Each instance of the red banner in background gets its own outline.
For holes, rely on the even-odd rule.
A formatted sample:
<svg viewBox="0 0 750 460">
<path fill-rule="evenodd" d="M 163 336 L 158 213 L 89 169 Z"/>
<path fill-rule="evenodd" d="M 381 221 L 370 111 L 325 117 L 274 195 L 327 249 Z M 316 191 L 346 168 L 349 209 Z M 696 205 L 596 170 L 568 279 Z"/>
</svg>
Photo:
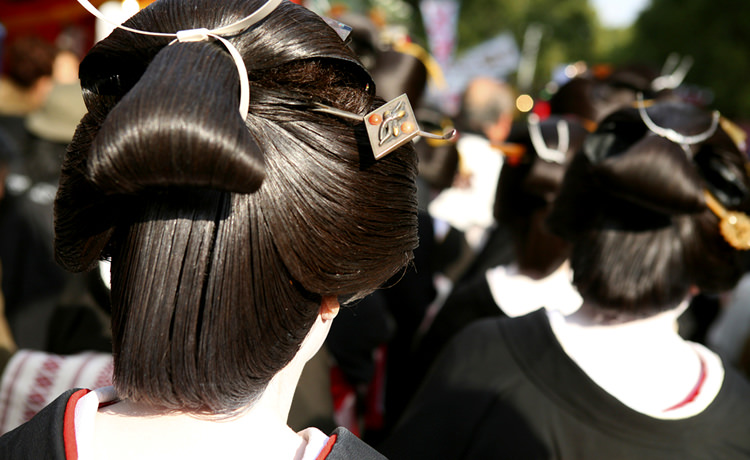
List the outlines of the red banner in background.
<svg viewBox="0 0 750 460">
<path fill-rule="evenodd" d="M 0 0 L 0 21 L 7 31 L 6 43 L 18 37 L 28 35 L 37 35 L 51 42 L 55 40 L 62 30 L 72 26 L 84 29 L 90 36 L 90 40 L 93 45 L 95 18 L 74 0 Z M 138 0 L 141 9 L 149 4 L 154 0 Z M 92 5 L 98 7 L 107 0 L 91 0 Z"/>
</svg>

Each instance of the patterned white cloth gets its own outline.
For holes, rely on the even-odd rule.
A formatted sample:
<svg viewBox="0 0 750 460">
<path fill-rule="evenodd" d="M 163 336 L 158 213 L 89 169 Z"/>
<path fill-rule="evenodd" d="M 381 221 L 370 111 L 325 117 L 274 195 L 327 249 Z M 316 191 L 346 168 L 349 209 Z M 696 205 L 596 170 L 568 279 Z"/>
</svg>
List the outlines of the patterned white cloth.
<svg viewBox="0 0 750 460">
<path fill-rule="evenodd" d="M 29 350 L 20 350 L 12 357 L 3 374 L 0 384 L 0 435 L 5 433 L 26 422 L 63 392 L 72 388 L 98 388 L 111 385 L 112 381 L 113 361 L 111 354 L 90 352 L 64 356 Z"/>
</svg>

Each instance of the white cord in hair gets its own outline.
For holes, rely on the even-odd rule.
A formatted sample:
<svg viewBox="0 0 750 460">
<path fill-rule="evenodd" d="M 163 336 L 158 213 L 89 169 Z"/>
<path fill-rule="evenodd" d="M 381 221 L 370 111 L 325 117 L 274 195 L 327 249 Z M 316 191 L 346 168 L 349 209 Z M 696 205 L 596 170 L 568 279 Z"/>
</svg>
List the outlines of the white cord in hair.
<svg viewBox="0 0 750 460">
<path fill-rule="evenodd" d="M 533 113 L 528 116 L 528 125 L 529 133 L 532 145 L 538 156 L 545 161 L 560 164 L 564 164 L 567 151 L 569 147 L 569 128 L 567 123 L 563 120 L 559 120 L 557 124 L 558 140 L 558 144 L 557 149 L 550 149 L 545 142 L 541 131 L 540 122 L 540 118 Z"/>
<path fill-rule="evenodd" d="M 229 25 L 210 30 L 202 28 L 178 31 L 174 33 L 151 32 L 127 27 L 109 19 L 87 0 L 77 0 L 85 9 L 99 19 L 116 27 L 133 33 L 161 37 L 176 37 L 170 44 L 177 42 L 183 42 L 206 41 L 212 38 L 221 42 L 226 48 L 235 62 L 240 78 L 240 98 L 239 111 L 243 121 L 247 118 L 249 107 L 249 95 L 250 91 L 247 70 L 241 55 L 233 44 L 221 36 L 235 34 L 245 30 L 265 18 L 281 4 L 283 0 L 269 0 L 257 10 L 243 19 Z"/>
<path fill-rule="evenodd" d="M 698 144 L 707 140 L 716 132 L 720 119 L 720 115 L 718 111 L 714 111 L 712 115 L 712 123 L 706 131 L 695 135 L 684 135 L 679 133 L 672 129 L 659 126 L 650 118 L 647 112 L 642 93 L 638 93 L 637 98 L 637 107 L 641 118 L 643 122 L 650 131 L 659 136 L 667 139 L 679 145 L 687 151 L 690 145 Z"/>
</svg>

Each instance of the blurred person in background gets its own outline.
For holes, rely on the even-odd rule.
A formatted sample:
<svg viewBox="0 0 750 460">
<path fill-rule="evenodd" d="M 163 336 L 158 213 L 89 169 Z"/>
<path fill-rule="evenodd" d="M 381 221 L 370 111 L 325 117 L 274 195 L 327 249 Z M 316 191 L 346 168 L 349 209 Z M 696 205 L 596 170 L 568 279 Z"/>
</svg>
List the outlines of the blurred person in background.
<svg viewBox="0 0 750 460">
<path fill-rule="evenodd" d="M 513 149 L 515 156 L 507 158 L 502 167 L 495 197 L 493 214 L 498 226 L 504 227 L 511 239 L 512 257 L 511 262 L 493 266 L 491 261 L 497 260 L 493 243 L 485 247 L 474 262 L 477 266 L 470 275 L 459 281 L 417 342 L 412 360 L 415 383 L 420 382 L 440 351 L 454 335 L 469 324 L 482 318 L 498 316 L 521 316 L 543 307 L 559 310 L 567 314 L 577 310 L 582 300 L 571 283 L 572 275 L 568 259 L 570 248 L 568 243 L 549 230 L 546 220 L 560 188 L 565 171 L 573 155 L 580 149 L 588 132 L 576 121 L 554 116 L 542 121 L 533 118 L 528 123 L 517 123 L 507 139 L 506 146 Z M 520 156 L 516 153 L 519 149 L 523 152 Z"/>
<path fill-rule="evenodd" d="M 2 269 L 0 297 L 0 366 L 3 370 L 0 376 L 0 435 L 27 421 L 62 392 L 73 386 L 102 386 L 111 384 L 112 364 L 108 309 L 109 292 L 97 270 L 77 275 L 67 274 L 53 259 L 51 239 L 45 224 L 40 222 L 38 206 L 24 194 L 10 193 L 6 185 L 10 159 L 16 158 L 15 145 L 4 132 L 0 132 L 0 265 Z"/>
<path fill-rule="evenodd" d="M 487 77 L 475 77 L 467 86 L 462 97 L 459 113 L 456 118 L 456 126 L 461 133 L 457 146 L 459 157 L 458 173 L 453 186 L 441 192 L 429 205 L 429 211 L 434 219 L 445 222 L 452 228 L 463 233 L 466 245 L 464 253 L 456 262 L 455 266 L 446 270 L 448 278 L 454 280 L 459 278 L 466 265 L 485 244 L 488 231 L 493 225 L 493 202 L 501 167 L 503 163 L 502 153 L 496 148 L 507 140 L 515 115 L 515 98 L 513 89 L 507 83 Z"/>
<path fill-rule="evenodd" d="M 50 225 L 44 218 L 46 212 L 39 204 L 32 201 L 27 193 L 18 193 L 8 185 L 14 160 L 21 156 L 10 136 L 0 129 L 0 261 L 3 267 L 2 287 L 5 303 L 5 314 L 18 344 L 22 348 L 45 350 L 47 346 L 47 334 L 51 327 L 53 312 L 70 276 L 54 261 Z"/>
<path fill-rule="evenodd" d="M 32 112 L 42 106 L 51 91 L 53 84 L 52 73 L 57 50 L 54 45 L 37 36 L 23 36 L 15 39 L 5 44 L 3 70 L 0 80 L 0 130 L 4 131 L 14 145 L 14 149 L 19 155 L 26 151 L 28 142 L 25 124 L 26 117 Z M 14 159 L 12 166 L 14 170 L 21 167 L 19 163 L 22 158 Z"/>
<path fill-rule="evenodd" d="M 429 191 L 440 179 L 450 185 L 456 168 L 450 165 L 451 152 L 456 160 L 455 142 L 418 137 L 413 142 L 419 159 L 419 173 L 417 179 L 420 208 L 418 214 L 419 247 L 415 249 L 413 263 L 385 285 L 386 289 L 378 290 L 348 309 L 341 312 L 332 326 L 326 344 L 335 361 L 331 374 L 338 420 L 355 430 L 360 430 L 366 440 L 375 443 L 387 435 L 408 401 L 405 380 L 413 363 L 408 358 L 417 329 L 436 294 L 433 279 L 436 255 L 441 250 L 435 245 L 432 218 L 426 210 Z M 378 93 L 388 100 L 406 93 L 421 127 L 434 133 L 443 133 L 453 126 L 423 119 L 422 95 L 428 83 L 435 85 L 440 76 L 432 74 L 435 70 L 426 51 L 406 37 L 394 38 L 386 34 L 387 25 L 380 26 L 364 15 L 346 13 L 335 18 L 353 29 L 348 44 L 358 55 L 372 76 Z M 303 375 L 302 383 L 311 384 Z M 448 163 L 444 168 L 439 162 Z"/>
</svg>

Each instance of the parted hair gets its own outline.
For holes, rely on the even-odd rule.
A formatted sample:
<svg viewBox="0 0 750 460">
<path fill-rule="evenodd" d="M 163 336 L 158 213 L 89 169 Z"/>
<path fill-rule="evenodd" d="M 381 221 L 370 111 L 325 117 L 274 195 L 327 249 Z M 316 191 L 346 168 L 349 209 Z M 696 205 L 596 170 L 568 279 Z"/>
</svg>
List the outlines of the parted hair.
<svg viewBox="0 0 750 460">
<path fill-rule="evenodd" d="M 707 207 L 703 190 L 710 190 L 726 208 L 747 211 L 750 207 L 750 183 L 745 166 L 745 157 L 721 126 L 706 141 L 685 147 L 653 133 L 646 127 L 635 107 L 616 112 L 604 119 L 595 133 L 588 136 L 581 151 L 573 159 L 549 219 L 552 229 L 573 243 L 571 265 L 574 271 L 574 283 L 584 299 L 591 304 L 621 318 L 643 317 L 675 307 L 683 300 L 692 285 L 706 292 L 718 292 L 733 287 L 743 272 L 746 254 L 731 247 L 721 235 L 717 218 Z M 705 132 L 712 123 L 711 114 L 690 104 L 675 102 L 656 103 L 646 111 L 657 125 L 688 136 Z"/>
<path fill-rule="evenodd" d="M 332 28 L 314 13 L 289 1 L 251 28 L 228 38 L 240 52 L 247 67 L 251 87 L 249 114 L 244 123 L 239 113 L 239 80 L 237 68 L 224 47 L 216 41 L 169 44 L 171 39 L 140 35 L 118 29 L 93 47 L 81 64 L 80 75 L 87 111 L 67 152 L 55 206 L 56 258 L 72 271 L 88 270 L 103 258 L 111 258 L 114 382 L 118 395 L 165 409 L 202 413 L 231 413 L 250 405 L 276 373 L 293 358 L 317 316 L 323 296 L 338 296 L 342 301 L 363 297 L 410 263 L 417 240 L 415 154 L 408 144 L 375 163 L 362 124 L 309 110 L 315 101 L 363 115 L 381 104 L 368 74 Z M 158 33 L 228 25 L 257 10 L 262 0 L 158 0 L 126 22 L 129 27 Z"/>
</svg>

